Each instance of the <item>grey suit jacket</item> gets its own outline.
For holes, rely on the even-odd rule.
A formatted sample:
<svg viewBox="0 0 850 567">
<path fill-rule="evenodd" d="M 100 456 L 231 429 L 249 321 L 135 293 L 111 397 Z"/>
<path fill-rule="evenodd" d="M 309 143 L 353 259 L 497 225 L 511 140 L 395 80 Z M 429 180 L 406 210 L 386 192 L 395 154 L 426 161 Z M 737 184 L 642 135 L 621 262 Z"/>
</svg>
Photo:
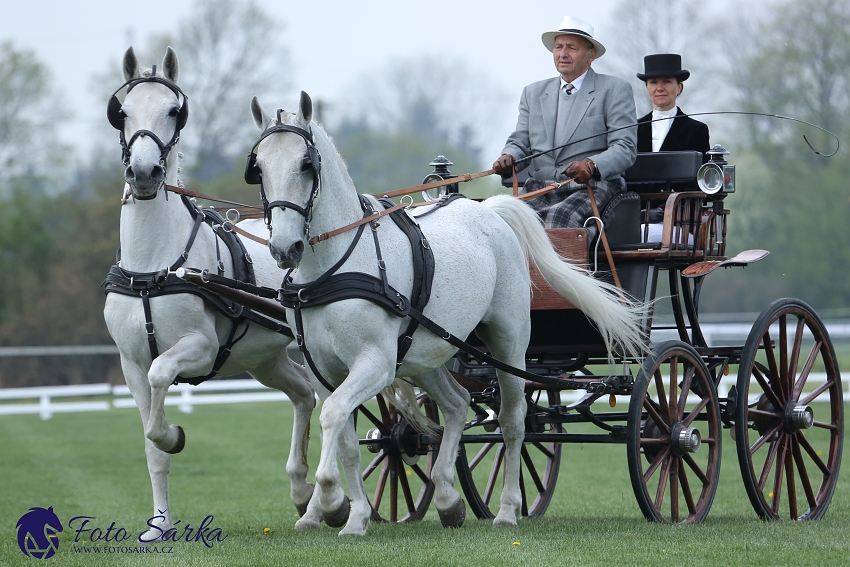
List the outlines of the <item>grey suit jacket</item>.
<svg viewBox="0 0 850 567">
<path fill-rule="evenodd" d="M 559 77 L 543 80 L 524 87 L 519 105 L 519 114 L 516 130 L 510 135 L 502 152 L 513 156 L 517 159 L 573 141 L 575 142 L 560 150 L 542 155 L 531 160 L 529 173 L 535 178 L 545 180 L 562 180 L 561 170 L 569 162 L 590 158 L 595 162 L 602 178 L 609 181 L 619 178 L 636 160 L 637 128 L 627 128 L 605 135 L 606 131 L 636 124 L 635 104 L 630 84 L 619 78 L 597 73 L 591 68 L 587 73 L 571 109 L 564 140 L 554 140 L 560 83 Z M 594 135 L 598 136 L 579 141 Z"/>
</svg>

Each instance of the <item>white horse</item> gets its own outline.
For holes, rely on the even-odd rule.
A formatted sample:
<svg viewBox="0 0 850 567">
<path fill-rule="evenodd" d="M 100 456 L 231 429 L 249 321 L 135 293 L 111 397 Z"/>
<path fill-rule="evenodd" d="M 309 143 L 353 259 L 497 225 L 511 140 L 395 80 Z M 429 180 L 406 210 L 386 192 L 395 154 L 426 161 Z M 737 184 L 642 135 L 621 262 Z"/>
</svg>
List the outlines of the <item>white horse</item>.
<svg viewBox="0 0 850 567">
<path fill-rule="evenodd" d="M 530 333 L 530 282 L 527 258 L 532 259 L 553 288 L 581 308 L 594 322 L 609 346 L 638 357 L 645 351 L 639 323 L 644 306 L 620 303 L 613 289 L 558 258 L 534 211 L 525 204 L 509 196 L 496 196 L 480 204 L 463 198 L 418 220 L 437 263 L 430 300 L 423 314 L 462 340 L 474 330 L 495 358 L 522 370 Z M 445 526 L 459 526 L 465 514 L 465 504 L 454 486 L 454 464 L 470 398 L 442 366 L 458 349 L 422 327 L 415 332 L 411 347 L 400 368 L 396 369 L 397 341 L 409 322 L 365 299 L 348 299 L 303 310 L 303 338 L 319 372 L 337 388 L 323 403 L 321 414 L 322 452 L 316 475 L 317 487 L 309 507 L 335 512 L 344 500 L 336 463 L 338 436 L 350 428 L 352 410 L 393 383 L 395 376 L 408 376 L 436 401 L 445 419 L 439 455 L 432 469 L 436 507 Z M 297 114 L 279 112 L 280 122 L 265 113 L 255 96 L 251 105 L 255 125 L 263 130 L 283 124 L 296 129 L 282 128 L 260 139 L 254 160 L 268 198 L 271 226 L 270 251 L 282 268 L 294 268 L 293 284 L 313 282 L 338 262 L 354 242 L 355 229 L 306 247 L 309 236 L 331 231 L 362 219 L 364 210 L 341 157 L 322 128 L 312 121 L 312 101 L 303 92 Z M 526 410 L 523 380 L 498 369 L 501 400 L 499 419 L 506 448 L 505 484 L 494 525 L 515 525 L 520 511 L 519 469 Z M 377 232 L 390 286 L 406 295 L 414 285 L 410 241 L 392 221 L 382 218 Z M 362 237 L 337 273 L 358 272 L 381 277 L 372 236 Z M 365 534 L 371 512 L 361 485 L 349 480 L 351 496 L 350 518 L 341 534 Z M 318 524 L 308 511 L 295 527 L 312 527 Z M 315 161 L 321 156 L 320 182 L 317 190 Z M 383 209 L 374 199 L 368 198 L 375 211 Z"/>
<path fill-rule="evenodd" d="M 153 490 L 154 515 L 161 530 L 173 527 L 168 492 L 169 455 L 182 449 L 185 439 L 182 428 L 168 423 L 163 409 L 168 388 L 177 376 L 196 377 L 210 373 L 220 348 L 231 332 L 231 320 L 203 299 L 191 293 L 150 297 L 150 316 L 158 355 L 152 361 L 142 297 L 108 292 L 104 313 L 109 332 L 119 349 L 124 376 L 139 409 L 144 427 L 146 457 Z M 195 224 L 191 213 L 178 195 L 167 196 L 163 185 L 178 185 L 177 150 L 165 152 L 163 140 L 175 140 L 187 109 L 184 94 L 174 87 L 178 78 L 178 60 L 170 46 L 159 70 L 141 72 L 132 48 L 128 49 L 122 61 L 125 81 L 150 78 L 133 84 L 122 105 L 114 101 L 109 110 L 110 122 L 123 128 L 124 140 L 130 142 L 126 151 L 125 194 L 120 219 L 120 268 L 126 272 L 151 273 L 170 267 L 183 253 Z M 219 374 L 227 376 L 246 371 L 265 385 L 285 392 L 292 401 L 295 415 L 291 446 L 286 468 L 291 484 L 291 497 L 296 507 L 303 512 L 314 490 L 306 481 L 309 420 L 315 404 L 314 391 L 302 368 L 289 359 L 285 349 L 292 339 L 251 322 L 244 337 L 237 342 Z M 183 266 L 216 272 L 219 257 L 225 268 L 225 275 L 233 277 L 231 253 L 207 224 L 202 222 Z M 258 285 L 278 287 L 282 274 L 263 246 L 246 238 L 242 242 L 253 260 L 253 267 Z M 267 231 L 260 220 L 249 220 L 239 223 L 239 227 L 255 235 Z M 246 322 L 241 322 L 236 335 L 245 331 Z"/>
</svg>

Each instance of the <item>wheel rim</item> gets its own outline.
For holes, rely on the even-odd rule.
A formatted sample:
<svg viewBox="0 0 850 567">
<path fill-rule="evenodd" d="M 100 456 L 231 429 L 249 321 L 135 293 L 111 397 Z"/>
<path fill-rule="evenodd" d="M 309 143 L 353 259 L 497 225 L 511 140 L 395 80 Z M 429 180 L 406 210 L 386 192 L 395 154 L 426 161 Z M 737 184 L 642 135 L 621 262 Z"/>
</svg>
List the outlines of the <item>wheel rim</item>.
<svg viewBox="0 0 850 567">
<path fill-rule="evenodd" d="M 367 444 L 361 443 L 361 457 L 366 465 L 362 473 L 365 489 L 373 510 L 372 521 L 399 523 L 422 520 L 433 497 L 434 485 L 430 480 L 431 470 L 438 453 L 438 445 L 430 446 L 426 455 L 417 454 L 415 449 L 417 433 L 393 406 L 378 396 L 373 404 L 358 407 L 355 423 L 359 438 L 372 440 Z M 430 420 L 438 423 L 438 413 L 436 403 L 426 396 L 420 396 L 418 402 Z M 367 437 L 368 432 L 372 432 L 372 437 Z"/>
<path fill-rule="evenodd" d="M 658 346 L 643 364 L 636 379 L 629 410 L 627 453 L 632 484 L 638 503 L 647 520 L 688 524 L 702 522 L 709 513 L 719 479 L 721 448 L 719 410 L 714 384 L 703 361 L 692 347 L 679 341 L 671 341 Z"/>
<path fill-rule="evenodd" d="M 459 481 L 471 509 L 479 519 L 494 518 L 498 508 L 504 476 L 504 463 L 505 447 L 503 443 L 474 441 L 475 434 L 500 434 L 501 430 L 492 419 L 482 424 L 467 427 L 465 434 L 470 440 L 461 443 L 456 466 Z M 544 515 L 554 493 L 561 457 L 561 443 L 535 441 L 524 443 L 521 451 L 520 488 L 522 498 L 521 515 L 525 517 L 538 517 Z M 562 424 L 542 424 L 535 427 L 537 433 L 560 433 L 564 430 Z M 560 392 L 547 392 L 544 396 L 549 406 L 560 405 Z M 540 399 L 529 401 L 529 414 L 539 407 L 545 407 L 547 403 L 539 404 Z M 527 425 L 526 434 L 530 432 Z M 498 408 L 491 410 L 497 413 Z"/>
<path fill-rule="evenodd" d="M 832 346 L 823 324 L 811 308 L 801 301 L 784 299 L 773 303 L 756 321 L 745 345 L 738 374 L 735 434 L 742 477 L 753 508 L 761 518 L 805 520 L 821 518 L 827 509 L 837 482 L 843 442 L 843 400 L 840 375 Z"/>
</svg>

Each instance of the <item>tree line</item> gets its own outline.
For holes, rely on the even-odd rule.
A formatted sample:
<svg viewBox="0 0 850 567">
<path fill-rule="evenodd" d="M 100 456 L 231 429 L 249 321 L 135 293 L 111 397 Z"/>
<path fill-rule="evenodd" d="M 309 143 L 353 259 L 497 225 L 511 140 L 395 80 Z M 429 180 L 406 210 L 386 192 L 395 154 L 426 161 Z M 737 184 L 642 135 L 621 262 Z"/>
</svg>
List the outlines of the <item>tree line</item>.
<svg viewBox="0 0 850 567">
<path fill-rule="evenodd" d="M 61 161 L 68 152 L 49 119 L 59 102 L 46 67 L 33 53 L 7 42 L 0 48 L 0 205 L 0 346 L 103 344 L 111 342 L 102 319 L 104 297 L 100 285 L 115 256 L 118 240 L 119 202 L 123 185 L 120 152 L 104 119 L 102 143 L 80 166 Z M 850 305 L 850 192 L 847 188 L 850 166 L 844 145 L 832 159 L 814 154 L 801 136 L 824 154 L 834 150 L 836 140 L 798 123 L 752 117 L 712 124 L 712 141 L 727 145 L 738 168 L 738 191 L 726 201 L 730 210 L 729 251 L 766 247 L 772 256 L 743 270 L 728 270 L 707 279 L 701 302 L 703 312 L 759 311 L 773 298 L 794 295 L 821 309 Z M 688 38 L 701 33 L 694 18 L 695 0 L 655 2 L 667 17 L 629 18 L 637 10 L 650 10 L 637 0 L 620 0 L 616 14 L 634 28 L 629 49 L 610 50 L 606 58 L 620 76 L 631 77 L 642 68 L 642 53 L 681 51 L 692 73 L 686 101 L 699 111 L 720 100 L 725 108 L 793 116 L 827 128 L 844 141 L 850 133 L 850 7 L 845 3 L 783 0 L 767 4 L 759 19 L 729 30 L 731 41 L 683 41 L 682 35 L 660 33 L 680 24 Z M 455 173 L 487 169 L 494 156 L 482 155 L 483 140 L 508 134 L 488 130 L 493 112 L 513 112 L 517 93 L 502 93 L 491 78 L 476 73 L 463 61 L 393 60 L 378 66 L 354 88 L 345 104 L 317 99 L 317 116 L 336 141 L 360 191 L 376 193 L 414 184 L 431 171 L 427 163 L 440 153 L 450 157 Z M 269 68 L 291 62 L 276 20 L 252 2 L 217 0 L 197 4 L 173 34 L 155 36 L 137 50 L 143 62 L 159 62 L 166 44 L 174 47 L 181 62 L 180 84 L 191 100 L 191 117 L 181 142 L 189 188 L 253 205 L 259 202 L 257 190 L 241 181 L 245 153 L 257 134 L 247 117 L 247 102 L 253 94 L 278 101 L 293 89 L 282 73 L 269 73 Z M 80 357 L 79 361 L 45 358 L 0 358 L 0 387 L 122 379 L 116 357 Z M 120 66 L 98 77 L 107 99 L 109 86 L 119 84 Z M 499 190 L 496 179 L 471 189 L 477 197 Z M 484 83 L 492 96 L 484 101 L 474 95 Z M 636 100 L 645 102 L 641 84 L 635 86 Z M 253 64 L 239 64 L 247 56 Z"/>
</svg>

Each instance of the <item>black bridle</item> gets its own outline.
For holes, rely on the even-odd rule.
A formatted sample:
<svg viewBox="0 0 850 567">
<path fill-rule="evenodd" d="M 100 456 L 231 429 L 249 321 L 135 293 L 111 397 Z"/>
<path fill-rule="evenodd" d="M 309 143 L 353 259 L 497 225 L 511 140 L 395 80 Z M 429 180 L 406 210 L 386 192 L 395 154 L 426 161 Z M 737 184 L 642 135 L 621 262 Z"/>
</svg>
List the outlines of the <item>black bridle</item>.
<svg viewBox="0 0 850 567">
<path fill-rule="evenodd" d="M 260 185 L 260 193 L 264 211 L 264 217 L 267 228 L 271 233 L 271 213 L 274 208 L 292 209 L 302 215 L 305 219 L 305 233 L 309 235 L 309 226 L 314 201 L 319 192 L 321 175 L 321 156 L 314 142 L 311 131 L 295 126 L 283 124 L 281 116 L 282 110 L 278 109 L 276 122 L 264 131 L 253 146 L 247 158 L 244 177 L 246 184 Z M 298 135 L 304 140 L 308 153 L 304 165 L 308 165 L 313 175 L 313 182 L 310 196 L 303 207 L 289 201 L 280 200 L 269 202 L 264 189 L 262 178 L 262 172 L 256 162 L 257 155 L 256 151 L 260 143 L 269 136 L 279 132 L 290 132 Z"/>
<path fill-rule="evenodd" d="M 157 66 L 153 65 L 151 76 L 134 78 L 127 81 L 114 91 L 107 106 L 107 117 L 111 125 L 120 132 L 119 140 L 122 150 L 122 161 L 126 167 L 130 162 L 130 149 L 133 143 L 140 137 L 149 137 L 156 143 L 160 150 L 160 157 L 159 164 L 166 172 L 166 160 L 171 150 L 179 140 L 180 134 L 187 121 L 189 112 L 188 103 L 188 98 L 176 84 L 164 78 L 155 76 Z M 135 131 L 128 142 L 125 137 L 124 130 L 126 115 L 123 110 L 122 105 L 116 96 L 126 85 L 128 94 L 138 84 L 151 82 L 162 84 L 172 91 L 179 101 L 182 95 L 182 103 L 175 115 L 176 123 L 174 132 L 169 142 L 165 143 L 152 131 L 144 129 Z M 147 199 L 156 197 L 155 193 Z"/>
</svg>

